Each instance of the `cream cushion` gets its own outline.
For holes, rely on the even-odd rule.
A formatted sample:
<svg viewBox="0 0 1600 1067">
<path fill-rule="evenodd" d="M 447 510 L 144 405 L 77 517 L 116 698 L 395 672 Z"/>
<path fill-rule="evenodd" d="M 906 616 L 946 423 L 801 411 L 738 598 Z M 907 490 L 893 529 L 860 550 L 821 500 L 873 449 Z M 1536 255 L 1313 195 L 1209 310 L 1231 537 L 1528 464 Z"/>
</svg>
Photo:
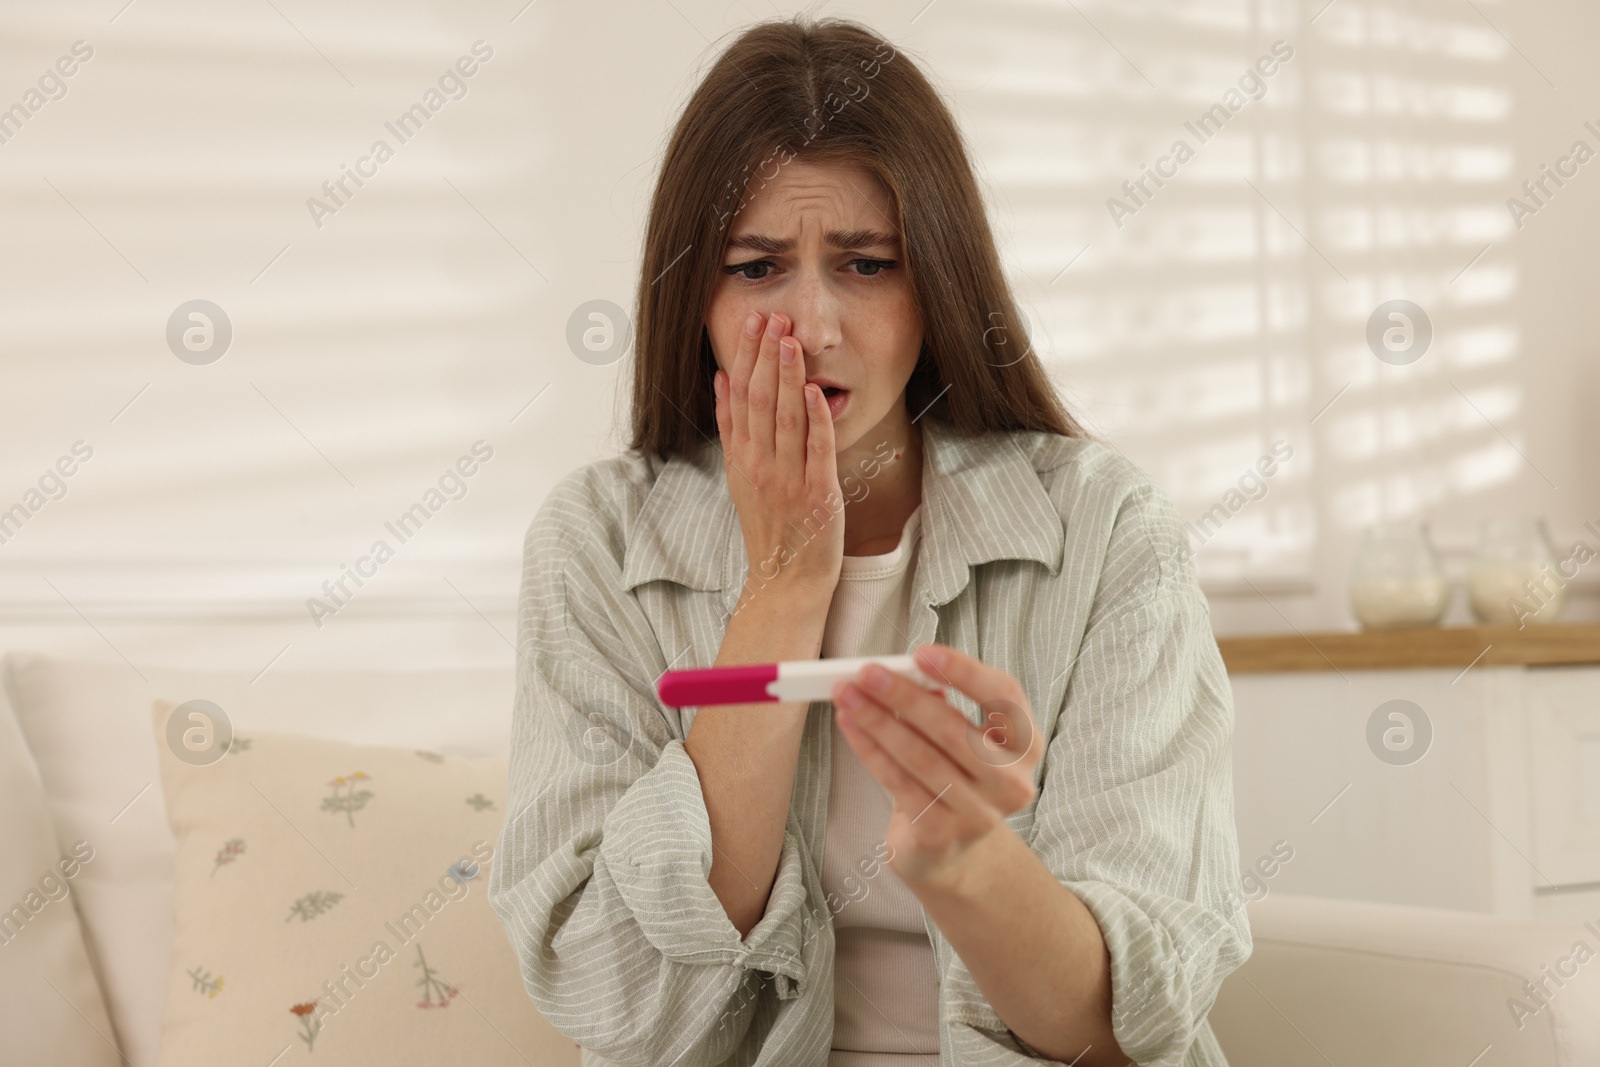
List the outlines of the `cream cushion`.
<svg viewBox="0 0 1600 1067">
<path fill-rule="evenodd" d="M 577 1063 L 578 1049 L 541 1018 L 523 988 L 518 961 L 484 891 L 505 811 L 506 759 L 446 755 L 414 748 L 362 745 L 289 734 L 238 731 L 222 758 L 200 765 L 181 758 L 170 723 L 190 724 L 188 708 L 158 700 L 151 711 L 165 805 L 176 846 L 174 928 L 162 1021 L 159 1067 L 206 1067 L 219 1062 L 272 1062 L 284 1052 L 347 1065 L 443 1062 L 492 1065 Z"/>
<path fill-rule="evenodd" d="M 138 1067 L 155 1062 L 172 931 L 174 844 L 160 800 L 156 746 L 149 727 L 152 700 L 206 698 L 224 707 L 237 726 L 368 743 L 420 747 L 453 754 L 506 755 L 512 700 L 512 672 L 500 669 L 294 671 L 282 662 L 263 673 L 182 670 L 141 664 L 137 671 L 122 662 L 95 662 L 13 652 L 6 657 L 14 710 L 42 779 L 58 842 L 92 842 L 96 855 L 73 882 L 84 934 L 121 1052 Z M 274 650 L 263 651 L 264 665 Z"/>
<path fill-rule="evenodd" d="M 1600 924 L 1510 918 L 1445 909 L 1274 893 L 1248 906 L 1254 946 L 1251 958 L 1226 979 L 1208 1017 L 1232 1067 L 1275 1067 L 1331 1063 L 1383 1067 L 1431 1063 L 1504 1067 L 1586 1067 L 1600 1063 L 1600 978 L 1594 974 Z M 1544 979 L 1551 996 L 1535 1002 L 1525 984 Z"/>
<path fill-rule="evenodd" d="M 58 845 L 40 775 L 0 684 L 0 811 L 6 816 L 0 820 L 0 896 L 0 1032 L 4 1033 L 4 1060 L 21 1064 L 68 1063 L 85 1067 L 111 1067 L 119 1062 L 113 1029 L 81 931 L 76 906 L 76 885 L 95 857 L 93 845 L 82 839 Z"/>
</svg>

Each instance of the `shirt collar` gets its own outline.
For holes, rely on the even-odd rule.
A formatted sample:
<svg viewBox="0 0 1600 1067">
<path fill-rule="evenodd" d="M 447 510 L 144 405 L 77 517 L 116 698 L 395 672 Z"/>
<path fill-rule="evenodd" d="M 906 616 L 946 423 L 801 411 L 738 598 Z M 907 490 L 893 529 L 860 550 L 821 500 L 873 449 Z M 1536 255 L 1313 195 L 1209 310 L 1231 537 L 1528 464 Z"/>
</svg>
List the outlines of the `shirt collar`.
<svg viewBox="0 0 1600 1067">
<path fill-rule="evenodd" d="M 967 586 L 971 567 L 1002 559 L 1033 559 L 1057 574 L 1063 558 L 1064 536 L 1061 516 L 1043 488 L 1039 475 L 1013 433 L 999 431 L 964 436 L 930 414 L 920 419 L 923 433 L 923 504 L 921 557 L 918 564 L 932 606 L 950 602 Z M 747 561 L 737 514 L 727 490 L 720 449 L 708 444 L 693 456 L 674 454 L 662 467 L 627 539 L 623 568 L 624 589 L 664 578 L 697 590 L 721 590 L 728 608 L 742 587 Z"/>
</svg>

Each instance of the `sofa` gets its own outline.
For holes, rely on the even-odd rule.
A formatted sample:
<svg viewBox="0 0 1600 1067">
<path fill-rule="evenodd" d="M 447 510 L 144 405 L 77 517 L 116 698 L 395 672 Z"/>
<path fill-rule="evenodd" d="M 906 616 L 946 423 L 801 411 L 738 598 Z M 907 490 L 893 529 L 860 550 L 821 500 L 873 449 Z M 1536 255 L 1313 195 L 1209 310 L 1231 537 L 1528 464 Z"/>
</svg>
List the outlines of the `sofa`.
<svg viewBox="0 0 1600 1067">
<path fill-rule="evenodd" d="M 359 993 L 334 974 L 352 1012 L 337 1018 L 312 1012 L 321 995 L 254 1012 L 249 989 L 269 985 L 275 947 L 303 941 L 308 954 L 337 942 L 339 915 L 358 918 L 361 896 L 380 882 L 338 845 L 373 827 L 384 804 L 425 803 L 426 782 L 453 772 L 446 805 L 397 809 L 422 836 L 455 825 L 493 844 L 503 812 L 503 778 L 512 696 L 512 675 L 503 669 L 226 672 L 171 669 L 13 652 L 5 657 L 0 689 L 0 799 L 10 816 L 0 829 L 0 906 L 21 917 L 0 928 L 0 1065 L 56 1064 L 173 1067 L 191 1062 L 267 1062 L 303 1041 L 335 1052 L 364 1025 L 395 1040 L 481 1043 L 474 1060 L 558 1067 L 579 1062 L 579 1049 L 541 1019 L 520 986 L 508 945 L 494 943 L 475 861 L 468 856 L 428 874 L 458 899 L 459 930 L 428 945 L 437 959 L 393 964 L 380 982 L 400 986 L 399 969 L 417 967 L 423 997 L 391 1026 L 379 1012 L 379 993 Z M 1210 1019 L 1233 1067 L 1321 1064 L 1570 1067 L 1600 1063 L 1600 964 L 1573 963 L 1576 941 L 1600 946 L 1600 938 L 1580 927 L 1423 908 L 1274 894 L 1249 905 L 1255 953 L 1225 984 Z M 319 761 L 350 771 L 316 784 L 324 811 L 298 815 L 262 762 L 252 772 L 252 831 L 229 839 L 204 771 L 183 765 L 180 744 L 163 751 L 157 736 L 197 699 L 224 710 L 240 767 L 276 758 L 280 769 Z M 247 905 L 290 862 L 305 864 L 319 880 L 280 923 L 272 912 L 249 953 L 222 943 Z M 473 937 L 498 971 L 453 983 L 431 977 L 438 958 Z M 211 960 L 176 959 L 175 942 L 211 937 Z M 394 1062 L 370 1037 L 342 1062 Z M 360 789 L 370 777 L 360 761 L 386 767 L 384 789 Z M 1524 983 L 1543 979 L 1550 994 L 1534 1000 Z M 367 811 L 353 798 L 375 793 L 378 798 Z M 1546 976 L 1576 968 L 1559 986 Z"/>
</svg>

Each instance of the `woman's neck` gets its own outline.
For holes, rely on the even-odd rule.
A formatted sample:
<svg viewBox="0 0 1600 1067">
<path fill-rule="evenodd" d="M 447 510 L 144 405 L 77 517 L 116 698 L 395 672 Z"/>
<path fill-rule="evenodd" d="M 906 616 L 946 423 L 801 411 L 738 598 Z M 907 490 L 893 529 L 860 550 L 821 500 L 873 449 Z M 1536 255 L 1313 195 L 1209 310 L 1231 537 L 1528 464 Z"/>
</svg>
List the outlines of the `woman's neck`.
<svg viewBox="0 0 1600 1067">
<path fill-rule="evenodd" d="M 882 554 L 894 550 L 906 522 L 922 500 L 923 442 L 921 428 L 910 421 L 902 406 L 894 413 L 898 418 L 884 420 L 838 457 L 839 480 L 845 497 L 845 531 L 844 554 L 853 556 Z"/>
</svg>

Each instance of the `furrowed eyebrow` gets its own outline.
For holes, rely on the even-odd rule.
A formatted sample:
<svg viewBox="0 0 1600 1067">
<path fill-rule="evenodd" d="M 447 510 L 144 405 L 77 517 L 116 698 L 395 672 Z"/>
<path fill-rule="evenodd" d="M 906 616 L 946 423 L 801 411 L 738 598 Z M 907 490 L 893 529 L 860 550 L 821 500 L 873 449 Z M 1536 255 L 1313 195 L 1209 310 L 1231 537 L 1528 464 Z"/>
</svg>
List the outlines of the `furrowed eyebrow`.
<svg viewBox="0 0 1600 1067">
<path fill-rule="evenodd" d="M 825 233 L 824 238 L 827 244 L 836 250 L 862 250 L 881 247 L 889 248 L 898 247 L 898 239 L 895 234 L 883 231 L 867 230 L 830 230 Z M 782 239 L 760 234 L 745 234 L 730 238 L 727 246 L 729 250 L 746 249 L 760 253 L 775 255 L 783 254 L 793 247 L 794 242 L 790 239 Z"/>
</svg>

